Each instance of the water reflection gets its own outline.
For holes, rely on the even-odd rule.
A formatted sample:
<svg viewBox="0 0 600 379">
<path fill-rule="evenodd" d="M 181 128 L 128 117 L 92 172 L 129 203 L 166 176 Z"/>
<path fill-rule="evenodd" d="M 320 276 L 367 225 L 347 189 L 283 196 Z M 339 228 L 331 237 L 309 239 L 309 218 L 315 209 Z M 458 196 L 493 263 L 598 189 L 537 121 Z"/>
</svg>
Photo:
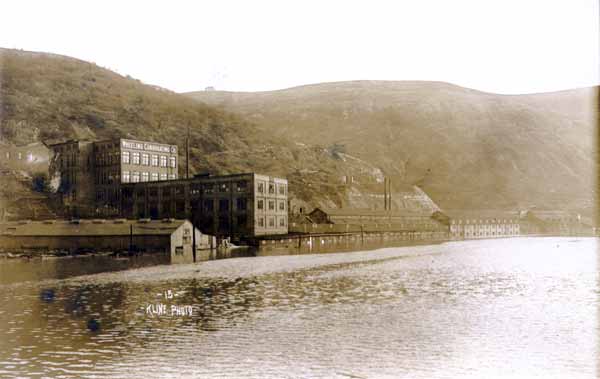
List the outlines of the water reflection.
<svg viewBox="0 0 600 379">
<path fill-rule="evenodd" d="M 197 265 L 163 266 L 59 280 L 4 283 L 0 298 L 0 376 L 61 377 L 238 377 L 424 377 L 595 377 L 595 347 L 598 325 L 596 317 L 597 289 L 596 240 L 538 239 L 477 241 L 329 255 L 265 256 L 206 262 Z M 164 304 L 165 314 L 148 314 L 148 305 Z M 192 306 L 192 315 L 171 314 L 172 308 Z"/>
</svg>

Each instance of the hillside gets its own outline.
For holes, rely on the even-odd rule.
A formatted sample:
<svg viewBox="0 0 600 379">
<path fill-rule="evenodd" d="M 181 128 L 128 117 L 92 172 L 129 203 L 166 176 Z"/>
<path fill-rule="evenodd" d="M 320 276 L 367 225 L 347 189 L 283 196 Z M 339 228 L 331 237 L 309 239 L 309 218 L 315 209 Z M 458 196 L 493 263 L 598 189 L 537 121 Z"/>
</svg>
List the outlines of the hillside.
<svg viewBox="0 0 600 379">
<path fill-rule="evenodd" d="M 522 95 L 499 95 L 481 92 L 439 82 L 405 82 L 359 81 L 311 85 L 270 92 L 244 93 L 201 91 L 187 94 L 190 98 L 234 112 L 256 123 L 262 130 L 313 146 L 321 146 L 346 153 L 369 162 L 399 182 L 419 185 L 442 208 L 544 208 L 574 210 L 588 214 L 595 210 L 597 165 L 598 88 L 586 88 L 553 93 Z"/>
<path fill-rule="evenodd" d="M 252 171 L 288 177 L 290 184 L 290 194 L 300 206 L 326 205 L 330 206 L 343 205 L 370 207 L 383 201 L 370 195 L 383 189 L 377 182 L 378 175 L 369 163 L 358 160 L 343 160 L 334 152 L 313 146 L 305 146 L 263 131 L 244 117 L 197 102 L 185 96 L 122 76 L 91 63 L 59 55 L 4 49 L 0 49 L 0 146 L 22 145 L 38 141 L 50 142 L 72 138 L 104 139 L 111 137 L 124 137 L 178 144 L 182 155 L 186 133 L 190 129 L 191 173 L 206 172 L 221 174 Z M 353 175 L 357 181 L 351 185 L 343 185 L 342 175 Z M 411 195 L 419 191 L 397 185 Z M 2 178 L 4 186 L 13 179 L 6 175 Z M 420 206 L 420 200 L 416 200 L 407 206 Z M 185 165 L 180 165 L 181 176 Z"/>
</svg>

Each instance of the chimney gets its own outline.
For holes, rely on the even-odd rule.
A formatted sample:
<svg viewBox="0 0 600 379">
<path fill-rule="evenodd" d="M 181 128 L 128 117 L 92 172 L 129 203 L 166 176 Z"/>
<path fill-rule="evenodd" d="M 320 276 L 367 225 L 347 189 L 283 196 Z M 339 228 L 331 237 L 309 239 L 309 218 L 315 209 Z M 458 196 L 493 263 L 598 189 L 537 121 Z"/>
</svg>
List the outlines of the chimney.
<svg viewBox="0 0 600 379">
<path fill-rule="evenodd" d="M 388 199 L 387 192 L 387 177 L 384 177 L 384 210 L 386 210 L 388 209 L 387 200 Z"/>
<path fill-rule="evenodd" d="M 392 211 L 392 190 L 391 181 L 392 180 L 388 179 L 388 202 L 387 200 L 388 206 L 388 210 Z"/>
</svg>

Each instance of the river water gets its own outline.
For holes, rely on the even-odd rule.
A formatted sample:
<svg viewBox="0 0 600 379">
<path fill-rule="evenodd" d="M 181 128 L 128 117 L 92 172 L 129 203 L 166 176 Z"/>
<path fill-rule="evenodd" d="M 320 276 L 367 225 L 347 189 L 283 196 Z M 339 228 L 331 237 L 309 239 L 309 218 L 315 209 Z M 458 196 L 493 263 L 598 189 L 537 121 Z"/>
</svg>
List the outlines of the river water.
<svg viewBox="0 0 600 379">
<path fill-rule="evenodd" d="M 0 377 L 105 378 L 440 378 L 595 378 L 598 373 L 598 240 L 590 238 L 517 238 L 452 242 L 437 245 L 389 248 L 332 254 L 264 256 L 218 260 L 186 265 L 167 265 L 151 260 L 111 261 L 106 257 L 28 261 L 0 261 Z"/>
</svg>

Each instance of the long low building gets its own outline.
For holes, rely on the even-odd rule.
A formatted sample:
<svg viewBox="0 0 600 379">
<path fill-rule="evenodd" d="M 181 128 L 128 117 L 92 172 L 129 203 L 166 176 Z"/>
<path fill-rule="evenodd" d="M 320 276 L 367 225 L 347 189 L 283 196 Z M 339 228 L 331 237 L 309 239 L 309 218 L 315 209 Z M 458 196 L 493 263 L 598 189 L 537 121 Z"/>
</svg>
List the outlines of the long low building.
<svg viewBox="0 0 600 379">
<path fill-rule="evenodd" d="M 116 219 L 112 220 L 96 219 L 97 220 L 45 221 L 25 221 L 0 223 L 0 248 L 6 250 L 46 252 L 54 250 L 79 251 L 116 251 L 129 250 L 165 253 L 170 254 L 172 263 L 193 262 L 193 244 L 192 225 L 190 221 L 170 219 L 160 220 L 134 220 Z M 211 248 L 216 246 L 214 237 L 202 233 L 196 227 L 195 237 L 197 260 L 205 260 L 209 259 Z"/>
<path fill-rule="evenodd" d="M 518 212 L 496 211 L 474 211 L 452 210 L 434 212 L 433 217 L 448 226 L 449 230 L 449 237 L 452 239 L 468 239 L 489 238 L 517 236 L 521 234 L 520 225 L 520 218 Z"/>
<path fill-rule="evenodd" d="M 437 220 L 433 219 L 431 213 L 408 210 L 399 210 L 395 211 L 389 210 L 376 210 L 345 208 L 316 208 L 308 215 L 308 219 L 315 224 L 344 224 L 357 225 L 380 224 L 393 224 L 405 229 L 435 229 L 439 229 L 441 225 Z"/>
</svg>

